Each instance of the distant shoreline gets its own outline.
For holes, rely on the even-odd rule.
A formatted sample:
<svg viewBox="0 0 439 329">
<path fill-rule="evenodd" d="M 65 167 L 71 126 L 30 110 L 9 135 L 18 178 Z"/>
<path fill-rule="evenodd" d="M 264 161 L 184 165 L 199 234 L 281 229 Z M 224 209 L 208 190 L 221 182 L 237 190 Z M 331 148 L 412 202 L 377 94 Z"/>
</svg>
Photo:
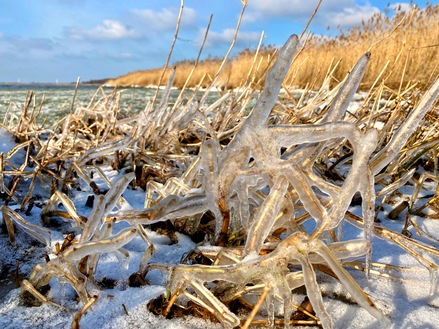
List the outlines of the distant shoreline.
<svg viewBox="0 0 439 329">
<path fill-rule="evenodd" d="M 67 83 L 69 82 L 61 83 L 56 83 L 32 82 L 28 83 L 20 82 L 21 83 L 15 82 L 0 82 L 0 86 L 76 86 L 76 82 Z M 79 86 L 98 86 L 102 85 L 102 83 L 98 83 L 90 82 L 92 83 L 87 82 L 83 82 L 85 83 L 80 83 Z"/>
<path fill-rule="evenodd" d="M 35 87 L 39 88 L 43 88 L 47 87 L 52 88 L 57 88 L 70 87 L 75 88 L 77 83 L 38 83 L 34 82 L 30 83 L 4 82 L 0 82 L 0 88 L 10 87 L 13 88 L 22 88 L 22 89 Z M 97 87 L 125 89 L 127 88 L 150 89 L 165 89 L 167 86 L 147 85 L 149 86 L 136 85 L 124 86 L 120 85 L 120 86 L 103 83 L 93 83 L 85 82 L 79 84 L 79 88 L 84 87 Z M 175 87 L 171 87 L 171 89 L 180 89 Z M 187 89 L 193 89 L 192 87 Z M 206 90 L 201 88 L 200 90 Z"/>
</svg>

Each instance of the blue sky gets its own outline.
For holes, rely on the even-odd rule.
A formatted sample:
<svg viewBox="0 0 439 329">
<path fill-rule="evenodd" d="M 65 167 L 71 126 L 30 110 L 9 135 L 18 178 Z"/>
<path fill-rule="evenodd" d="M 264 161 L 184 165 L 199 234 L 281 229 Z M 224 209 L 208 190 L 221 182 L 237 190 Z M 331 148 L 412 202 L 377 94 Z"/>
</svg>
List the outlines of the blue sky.
<svg viewBox="0 0 439 329">
<path fill-rule="evenodd" d="M 127 1 L 105 0 L 0 0 L 0 82 L 73 82 L 80 76 L 82 81 L 114 77 L 136 70 L 163 66 L 173 39 L 180 4 L 180 0 L 133 0 Z M 186 0 L 180 31 L 171 62 L 196 57 L 211 13 L 213 20 L 203 56 L 224 56 L 230 44 L 241 7 L 241 0 Z M 318 0 L 249 0 L 235 48 L 235 53 L 245 48 L 256 48 L 262 31 L 265 31 L 264 45 L 281 45 L 291 33 L 301 33 Z M 315 34 L 334 34 L 338 25 L 345 29 L 369 18 L 373 13 L 383 10 L 388 4 L 408 6 L 409 1 L 347 0 L 323 0 L 323 4 L 309 29 Z M 414 4 L 425 7 L 427 1 L 415 0 Z M 429 2 L 437 5 L 439 0 Z M 327 26 L 332 26 L 332 30 L 327 31 Z"/>
</svg>

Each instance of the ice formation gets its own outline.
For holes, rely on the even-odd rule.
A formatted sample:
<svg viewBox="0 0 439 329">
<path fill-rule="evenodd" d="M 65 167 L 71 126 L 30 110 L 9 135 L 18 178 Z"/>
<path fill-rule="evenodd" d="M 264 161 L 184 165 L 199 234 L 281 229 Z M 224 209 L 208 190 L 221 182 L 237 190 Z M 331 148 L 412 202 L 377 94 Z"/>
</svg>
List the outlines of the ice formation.
<svg viewBox="0 0 439 329">
<path fill-rule="evenodd" d="M 439 256 L 435 249 L 374 224 L 376 195 L 375 177 L 393 161 L 437 98 L 439 91 L 439 79 L 434 83 L 394 134 L 392 139 L 378 150 L 382 141 L 377 130 L 345 119 L 345 114 L 363 76 L 371 54 L 365 53 L 337 89 L 334 97 L 326 100 L 326 110 L 315 123 L 289 124 L 271 117 L 283 82 L 298 47 L 298 37 L 293 35 L 287 41 L 267 74 L 264 88 L 249 115 L 245 117 L 243 108 L 236 108 L 232 120 L 229 112 L 220 106 L 231 94 L 226 94 L 203 112 L 202 104 L 192 98 L 180 112 L 167 106 L 173 75 L 157 108 L 151 103 L 136 117 L 119 119 L 115 110 L 110 116 L 98 106 L 93 111 L 80 107 L 55 128 L 48 140 L 35 142 L 22 131 L 23 123 L 11 128 L 18 135 L 29 139 L 22 147 L 34 142 L 40 149 L 33 157 L 39 171 L 52 180 L 50 198 L 42 211 L 42 221 L 49 225 L 52 217 L 59 216 L 69 219 L 77 231 L 74 239 L 65 241 L 45 264 L 36 266 L 29 279 L 23 283 L 23 289 L 44 301 L 49 301 L 38 290 L 54 277 L 76 289 L 82 303 L 88 307 L 100 292 L 93 279 L 102 253 L 115 253 L 124 265 L 130 259 L 123 247 L 139 235 L 147 246 L 139 265 L 138 277 L 143 278 L 151 268 L 168 271 L 168 303 L 163 315 L 167 315 L 181 295 L 208 310 L 226 327 L 237 327 L 242 321 L 229 307 L 231 301 L 249 294 L 260 297 L 244 326 L 248 326 L 263 303 L 267 304 L 268 324 L 274 327 L 276 315 L 273 304 L 280 299 L 283 306 L 283 324 L 288 328 L 292 312 L 292 291 L 303 286 L 323 328 L 332 328 L 332 319 L 325 307 L 315 272 L 316 266 L 322 266 L 338 280 L 358 304 L 387 327 L 389 320 L 376 306 L 343 266 L 345 259 L 366 257 L 366 272 L 370 265 L 371 241 L 373 235 L 393 242 L 417 257 L 431 272 L 433 291 L 437 280 L 437 265 L 428 258 Z M 212 264 L 154 264 L 148 262 L 154 249 L 143 227 L 168 221 L 183 226 L 184 232 L 204 230 L 205 237 L 197 252 L 210 260 Z M 337 181 L 329 180 L 317 164 L 334 144 L 341 141 L 350 148 L 351 161 L 346 175 Z M 14 244 L 14 222 L 52 249 L 49 230 L 29 223 L 5 204 L 1 209 L 10 238 Z M 87 217 L 79 215 L 71 196 L 73 188 L 82 183 L 96 195 L 93 208 Z M 133 208 L 122 195 L 130 185 L 141 186 L 146 190 L 145 208 Z M 364 238 L 345 240 L 342 228 L 345 219 L 364 230 Z M 110 162 L 121 174 L 112 184 L 95 159 Z M 348 209 L 356 193 L 361 195 L 362 219 L 349 213 Z M 379 193 L 383 198 L 409 180 L 414 172 L 410 172 Z M 306 106 L 309 111 L 321 111 L 322 100 L 320 95 Z M 20 202 L 23 210 L 28 203 L 37 177 L 35 173 L 25 198 Z M 91 175 L 96 175 L 108 186 L 107 190 L 97 186 Z M 157 181 L 145 179 L 148 170 L 157 174 Z M 114 229 L 117 222 L 125 222 L 129 226 L 119 231 Z M 15 194 L 1 181 L 2 191 Z M 307 221 L 314 221 L 311 230 L 303 223 Z M 11 153 L 1 160 L 10 164 Z M 180 134 L 188 140 L 183 144 Z"/>
</svg>

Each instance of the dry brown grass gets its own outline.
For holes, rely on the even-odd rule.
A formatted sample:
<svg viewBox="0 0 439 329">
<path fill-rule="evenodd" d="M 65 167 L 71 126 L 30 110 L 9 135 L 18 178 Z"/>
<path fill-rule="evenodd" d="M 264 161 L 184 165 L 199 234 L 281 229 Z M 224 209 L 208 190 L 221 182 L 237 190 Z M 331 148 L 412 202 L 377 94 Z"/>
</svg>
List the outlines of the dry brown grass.
<svg viewBox="0 0 439 329">
<path fill-rule="evenodd" d="M 293 65 L 293 69 L 298 71 L 294 81 L 299 85 L 315 80 L 318 85 L 322 82 L 328 67 L 336 61 L 341 60 L 334 74 L 335 79 L 342 79 L 358 58 L 371 47 L 372 59 L 363 81 L 363 88 L 367 89 L 372 85 L 376 78 L 387 65 L 383 77 L 387 78 L 386 85 L 394 87 L 399 86 L 402 78 L 404 84 L 410 81 L 415 82 L 419 81 L 423 85 L 428 85 L 438 75 L 439 29 L 439 5 L 430 6 L 424 9 L 417 8 L 409 12 L 399 11 L 391 18 L 378 14 L 374 15 L 369 21 L 352 29 L 345 33 L 341 32 L 337 38 L 331 39 L 315 36 L 311 38 L 304 50 Z"/>
<path fill-rule="evenodd" d="M 340 31 L 339 35 L 332 38 L 314 35 L 307 40 L 306 45 L 291 67 L 290 79 L 285 82 L 299 87 L 303 87 L 310 84 L 316 87 L 321 85 L 329 67 L 334 67 L 338 63 L 333 73 L 334 81 L 341 80 L 364 52 L 370 49 L 372 54 L 372 59 L 362 84 L 361 89 L 369 89 L 381 72 L 386 85 L 392 88 L 397 88 L 402 84 L 414 83 L 418 82 L 422 85 L 429 85 L 439 72 L 438 62 L 439 44 L 439 5 L 430 5 L 423 9 L 416 8 L 408 12 L 397 9 L 394 15 L 390 17 L 383 14 L 376 14 L 368 21 L 347 31 Z M 248 82 L 248 78 L 258 84 L 261 80 L 274 54 L 274 49 L 262 49 L 258 55 L 252 74 L 248 74 L 254 60 L 255 51 L 245 50 L 231 59 L 219 77 L 217 85 L 224 88 L 233 88 L 241 86 Z M 157 85 L 161 74 L 161 68 L 133 72 L 105 82 L 110 85 L 129 86 L 136 85 L 140 86 Z M 217 71 L 221 63 L 220 59 L 210 59 L 200 62 L 187 86 L 207 86 Z M 182 87 L 193 66 L 194 62 L 189 60 L 175 63 L 177 70 L 174 86 Z M 170 73 L 166 73 L 163 85 Z"/>
<path fill-rule="evenodd" d="M 256 83 L 261 80 L 269 64 L 273 50 L 271 49 L 265 49 L 256 56 L 256 65 L 249 75 L 255 56 L 255 52 L 247 50 L 240 53 L 230 60 L 221 73 L 217 85 L 224 88 L 233 88 L 241 86 L 245 83 L 248 76 L 253 79 Z M 109 85 L 126 86 L 157 86 L 163 69 L 157 67 L 156 69 L 144 70 L 132 72 L 114 79 L 109 80 L 105 83 Z M 221 64 L 222 59 L 216 58 L 203 60 L 199 63 L 188 83 L 188 87 L 199 85 L 203 87 L 209 86 L 212 80 Z M 194 65 L 194 61 L 189 60 L 178 62 L 173 65 L 177 70 L 173 85 L 177 87 L 182 87 Z M 170 76 L 171 69 L 168 69 L 163 80 L 162 85 L 164 85 Z"/>
</svg>

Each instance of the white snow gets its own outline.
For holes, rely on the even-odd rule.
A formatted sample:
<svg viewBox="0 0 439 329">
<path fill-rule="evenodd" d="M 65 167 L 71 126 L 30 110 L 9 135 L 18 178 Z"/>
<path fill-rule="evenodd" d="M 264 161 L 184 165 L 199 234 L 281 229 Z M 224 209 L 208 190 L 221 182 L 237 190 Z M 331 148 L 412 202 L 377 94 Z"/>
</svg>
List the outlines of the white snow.
<svg viewBox="0 0 439 329">
<path fill-rule="evenodd" d="M 97 269 L 96 280 L 104 278 L 116 280 L 116 287 L 101 290 L 98 299 L 80 320 L 81 328 L 142 328 L 146 329 L 167 328 L 220 328 L 220 324 L 215 324 L 203 319 L 190 317 L 169 320 L 152 314 L 147 309 L 147 302 L 165 292 L 166 274 L 156 270 L 149 272 L 146 278 L 151 285 L 134 288 L 127 285 L 128 275 L 137 271 L 139 263 L 145 249 L 145 244 L 139 236 L 124 247 L 130 253 L 130 264 L 127 272 L 121 271 L 117 258 L 111 254 L 103 255 Z M 393 328 L 439 328 L 439 293 L 430 294 L 430 274 L 418 261 L 400 248 L 374 237 L 372 262 L 388 264 L 405 268 L 400 270 L 392 270 L 373 267 L 374 271 L 368 279 L 363 272 L 350 269 L 352 275 L 378 306 L 391 320 Z M 36 307 L 24 306 L 20 296 L 20 289 L 13 289 L 6 293 L 1 289 L 0 302 L 0 328 L 7 329 L 32 328 L 70 328 L 74 314 L 46 304 Z M 325 305 L 334 321 L 334 328 L 379 328 L 379 323 L 366 311 L 350 301 L 341 284 L 324 274 L 320 274 L 318 280 L 324 296 Z M 44 253 L 51 252 L 35 242 L 25 233 L 17 229 L 17 250 L 10 245 L 6 232 L 0 233 L 0 266 L 15 266 L 15 261 L 20 260 L 19 272 L 28 278 L 33 267 L 40 262 L 44 262 Z M 179 243 L 171 246 L 169 239 L 154 232 L 147 231 L 155 246 L 156 252 L 149 262 L 176 264 L 183 256 L 196 245 L 187 237 L 178 233 Z M 48 298 L 69 308 L 77 310 L 81 308 L 75 301 L 70 287 L 63 287 L 56 280 L 52 280 Z M 133 207 L 139 208 L 143 206 L 144 191 L 130 189 L 123 194 Z M 0 152 L 7 153 L 16 145 L 12 136 L 0 126 Z M 438 238 L 439 222 L 426 218 L 415 218 L 416 222 L 428 232 Z M 381 217 L 382 225 L 400 233 L 404 225 L 404 219 L 392 220 Z M 78 213 L 85 214 L 91 210 L 84 206 L 87 194 L 76 194 L 74 201 L 77 207 Z M 361 236 L 362 232 L 346 224 L 345 233 L 348 239 Z M 40 222 L 40 209 L 36 208 L 25 218 L 35 224 Z M 62 236 L 54 231 L 52 246 L 57 242 L 62 242 Z M 436 187 L 434 183 L 425 183 L 427 188 Z M 0 280 L 4 279 L 5 273 L 0 273 Z M 387 274 L 396 277 L 388 279 Z M 355 213 L 359 209 L 349 209 Z M 121 222 L 119 230 L 125 226 Z M 412 228 L 410 233 L 417 234 Z M 438 247 L 438 243 L 434 243 L 433 247 Z M 431 240 L 423 240 L 427 242 L 432 244 Z M 299 302 L 303 298 L 299 295 Z"/>
</svg>

